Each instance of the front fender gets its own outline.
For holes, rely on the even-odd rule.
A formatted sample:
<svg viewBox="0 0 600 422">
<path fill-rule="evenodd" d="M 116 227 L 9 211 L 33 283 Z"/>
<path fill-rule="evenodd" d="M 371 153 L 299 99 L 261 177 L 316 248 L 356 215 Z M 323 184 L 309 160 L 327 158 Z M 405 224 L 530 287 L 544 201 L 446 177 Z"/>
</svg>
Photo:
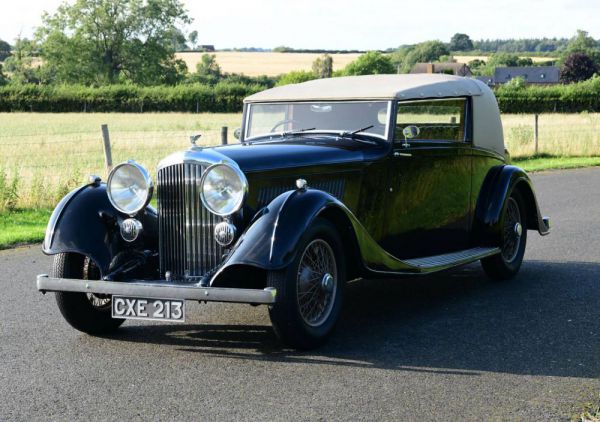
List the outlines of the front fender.
<svg viewBox="0 0 600 422">
<path fill-rule="evenodd" d="M 95 262 L 103 276 L 107 275 L 111 268 L 111 264 L 117 255 L 128 250 L 139 249 L 157 250 L 157 230 L 157 216 L 155 211 L 150 207 L 135 217 L 143 223 L 144 230 L 141 238 L 132 244 L 126 243 L 119 234 L 119 225 L 122 220 L 128 217 L 122 214 L 113 207 L 108 198 L 105 184 L 89 184 L 73 190 L 62 199 L 53 211 L 48 224 L 42 249 L 45 254 L 50 255 L 62 253 L 77 253 L 87 256 Z"/>
<path fill-rule="evenodd" d="M 306 230 L 318 216 L 325 216 L 337 226 L 344 241 L 347 252 L 351 252 L 359 262 L 355 263 L 363 273 L 374 274 L 387 271 L 414 272 L 414 267 L 393 257 L 382 249 L 348 208 L 336 198 L 321 190 L 309 189 L 285 192 L 273 200 L 269 205 L 258 212 L 247 229 L 237 242 L 219 270 L 211 280 L 211 285 L 218 285 L 220 276 L 230 269 L 248 266 L 270 271 L 283 269 L 292 262 L 298 252 L 297 246 Z M 348 259 L 355 258 L 350 255 Z"/>
<path fill-rule="evenodd" d="M 238 241 L 223 266 L 236 265 L 250 265 L 269 270 L 275 270 L 283 268 L 293 260 L 296 246 L 302 235 L 319 213 L 328 207 L 341 205 L 338 200 L 323 191 L 311 189 L 288 191 L 275 198 L 269 205 L 258 212 L 247 229 Z"/>
<path fill-rule="evenodd" d="M 518 189 L 524 199 L 527 212 L 526 218 L 528 230 L 536 230 L 542 235 L 548 234 L 550 230 L 548 219 L 542 216 L 535 193 L 532 181 L 524 170 L 518 167 L 510 165 L 494 166 L 488 173 L 481 188 L 478 198 L 475 213 L 474 227 L 483 242 L 488 241 L 496 242 L 499 238 L 500 230 L 500 220 L 505 202 L 514 189 Z"/>
</svg>

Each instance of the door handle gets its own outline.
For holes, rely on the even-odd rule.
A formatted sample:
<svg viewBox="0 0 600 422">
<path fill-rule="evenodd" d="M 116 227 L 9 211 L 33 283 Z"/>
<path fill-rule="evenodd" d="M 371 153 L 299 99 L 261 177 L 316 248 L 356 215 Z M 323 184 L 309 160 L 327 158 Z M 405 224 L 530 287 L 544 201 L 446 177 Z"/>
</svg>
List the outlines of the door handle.
<svg viewBox="0 0 600 422">
<path fill-rule="evenodd" d="M 397 152 L 398 151 L 394 152 L 394 157 L 412 157 L 412 154 L 410 153 L 405 153 Z"/>
</svg>

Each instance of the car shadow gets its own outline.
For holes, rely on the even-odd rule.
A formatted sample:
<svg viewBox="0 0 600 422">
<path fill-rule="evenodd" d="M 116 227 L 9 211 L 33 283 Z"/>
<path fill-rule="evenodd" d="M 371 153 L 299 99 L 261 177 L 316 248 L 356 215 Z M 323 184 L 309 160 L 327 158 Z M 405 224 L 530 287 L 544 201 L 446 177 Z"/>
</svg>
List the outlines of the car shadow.
<svg viewBox="0 0 600 422">
<path fill-rule="evenodd" d="M 167 345 L 202 355 L 242 359 L 380 368 L 396 370 L 473 375 L 486 371 L 519 374 L 591 378 L 600 376 L 600 263 L 526 261 L 516 279 L 495 284 L 487 279 L 478 265 L 470 265 L 454 271 L 428 277 L 397 280 L 361 280 L 348 284 L 343 313 L 336 331 L 328 343 L 318 349 L 304 352 L 287 349 L 281 346 L 269 325 L 248 324 L 166 325 L 147 325 L 127 326 L 111 338 L 126 341 Z"/>
</svg>

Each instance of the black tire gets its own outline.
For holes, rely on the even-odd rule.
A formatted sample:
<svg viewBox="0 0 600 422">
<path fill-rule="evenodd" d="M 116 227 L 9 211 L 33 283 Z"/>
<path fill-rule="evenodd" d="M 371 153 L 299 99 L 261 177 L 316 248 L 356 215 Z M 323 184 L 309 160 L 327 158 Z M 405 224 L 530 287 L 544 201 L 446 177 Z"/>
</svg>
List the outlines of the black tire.
<svg viewBox="0 0 600 422">
<path fill-rule="evenodd" d="M 111 299 L 107 297 L 89 296 L 85 293 L 73 292 L 56 292 L 56 299 L 60 312 L 68 323 L 75 329 L 93 335 L 107 334 L 115 331 L 125 321 L 122 319 L 112 319 L 111 314 Z M 82 255 L 69 253 L 55 255 L 51 273 L 52 277 L 82 279 L 99 279 L 99 273 L 92 261 Z M 96 301 L 96 306 L 91 302 Z"/>
<path fill-rule="evenodd" d="M 306 232 L 299 243 L 297 256 L 285 270 L 268 272 L 267 285 L 277 290 L 277 302 L 269 308 L 269 314 L 275 332 L 278 337 L 285 345 L 300 349 L 311 349 L 323 344 L 330 336 L 339 318 L 342 306 L 343 294 L 346 282 L 345 261 L 341 239 L 334 225 L 325 219 L 317 219 Z M 322 267 L 316 271 L 308 269 L 306 265 L 310 260 L 310 254 L 316 251 L 321 251 L 324 257 L 333 254 L 334 260 L 323 259 Z M 306 315 L 313 310 L 314 305 L 307 309 L 312 298 L 317 303 L 322 302 L 327 303 L 318 319 L 318 311 L 313 321 L 309 321 L 312 315 Z M 312 279 L 318 281 L 307 281 L 304 270 L 307 270 L 315 275 Z M 332 288 L 324 280 L 327 274 L 332 276 Z M 321 271 L 325 268 L 331 268 L 332 274 L 328 271 Z M 301 296 L 309 296 L 307 301 Z M 305 300 L 304 307 L 299 304 Z M 298 293 L 303 289 L 307 291 Z M 309 255 L 306 259 L 305 254 Z"/>
<path fill-rule="evenodd" d="M 526 208 L 522 197 L 518 191 L 513 191 L 506 201 L 504 205 L 500 224 L 502 228 L 500 248 L 502 253 L 482 259 L 481 263 L 485 272 L 492 280 L 499 281 L 503 281 L 513 278 L 518 272 L 521 266 L 526 248 L 527 234 Z M 521 225 L 521 234 L 517 236 L 517 230 L 515 226 L 514 216 L 515 204 L 518 211 L 519 224 Z M 512 249 L 516 246 L 516 250 Z"/>
</svg>

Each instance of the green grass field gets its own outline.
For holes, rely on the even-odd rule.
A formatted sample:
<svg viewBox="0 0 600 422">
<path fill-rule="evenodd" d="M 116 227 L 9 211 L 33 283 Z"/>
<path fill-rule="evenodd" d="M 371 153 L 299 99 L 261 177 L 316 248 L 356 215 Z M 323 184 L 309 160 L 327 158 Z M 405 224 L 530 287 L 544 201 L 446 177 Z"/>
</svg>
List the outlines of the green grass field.
<svg viewBox="0 0 600 422">
<path fill-rule="evenodd" d="M 97 174 L 105 178 L 106 174 L 100 125 L 105 123 L 109 125 L 114 164 L 132 158 L 151 169 L 167 154 L 189 147 L 189 134 L 202 133 L 200 145 L 220 144 L 220 127 L 229 126 L 230 142 L 234 141 L 232 131 L 241 124 L 241 114 L 186 114 L 182 113 L 138 114 L 106 113 L 89 114 L 0 113 L 0 247 L 14 244 L 41 240 L 50 210 L 65 193 L 84 182 L 89 174 Z M 534 153 L 532 115 L 502 115 L 506 143 L 515 164 L 531 172 L 556 168 L 568 168 L 600 165 L 600 114 L 553 114 L 541 115 L 539 121 L 539 158 L 530 158 Z"/>
</svg>

